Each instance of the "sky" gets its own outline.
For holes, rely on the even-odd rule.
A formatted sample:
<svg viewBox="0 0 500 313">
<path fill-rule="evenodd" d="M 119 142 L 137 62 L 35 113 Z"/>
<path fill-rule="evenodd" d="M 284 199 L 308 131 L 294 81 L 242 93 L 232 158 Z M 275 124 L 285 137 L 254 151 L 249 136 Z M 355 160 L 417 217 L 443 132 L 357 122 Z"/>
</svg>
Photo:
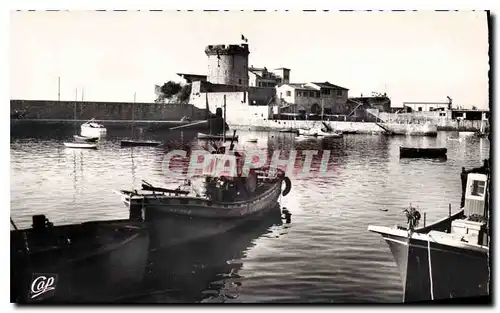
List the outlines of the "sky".
<svg viewBox="0 0 500 313">
<path fill-rule="evenodd" d="M 287 67 L 291 69 L 290 78 L 293 83 L 328 81 L 349 89 L 349 96 L 369 95 L 373 92 L 388 93 L 393 106 L 401 106 L 404 101 L 446 102 L 446 97 L 451 96 L 454 104 L 466 107 L 488 108 L 488 35 L 486 12 L 436 12 L 430 11 L 408 12 L 305 12 L 298 11 L 280 12 L 173 12 L 114 12 L 80 11 L 58 12 L 20 12 L 12 11 L 10 17 L 10 99 L 58 100 L 58 77 L 60 77 L 61 100 L 82 99 L 82 90 L 86 101 L 133 101 L 135 92 L 137 102 L 151 102 L 155 100 L 154 84 L 160 85 L 170 80 L 182 81 L 175 73 L 193 73 L 206 75 L 208 61 L 203 49 L 210 44 L 240 44 L 242 34 L 247 38 L 250 50 L 249 65 L 271 68 Z"/>
</svg>

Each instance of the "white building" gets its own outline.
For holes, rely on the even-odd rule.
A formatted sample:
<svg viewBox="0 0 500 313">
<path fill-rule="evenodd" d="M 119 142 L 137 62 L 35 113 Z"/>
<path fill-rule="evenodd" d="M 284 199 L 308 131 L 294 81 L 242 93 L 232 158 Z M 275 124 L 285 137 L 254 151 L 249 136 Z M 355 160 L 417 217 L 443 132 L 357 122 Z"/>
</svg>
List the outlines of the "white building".
<svg viewBox="0 0 500 313">
<path fill-rule="evenodd" d="M 307 113 L 312 113 L 321 114 L 322 110 L 324 114 L 328 114 L 345 113 L 348 96 L 348 89 L 326 82 L 311 82 L 302 84 L 292 83 L 282 84 L 276 88 L 277 92 L 277 97 L 283 104 L 291 106 L 293 111 L 296 112 L 304 111 Z"/>
</svg>

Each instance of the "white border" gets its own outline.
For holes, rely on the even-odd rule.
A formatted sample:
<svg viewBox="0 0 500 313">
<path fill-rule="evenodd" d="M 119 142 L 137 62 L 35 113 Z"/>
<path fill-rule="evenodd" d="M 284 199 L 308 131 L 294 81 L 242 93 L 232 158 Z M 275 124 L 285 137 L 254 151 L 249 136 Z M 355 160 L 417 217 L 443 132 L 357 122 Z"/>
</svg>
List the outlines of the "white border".
<svg viewBox="0 0 500 313">
<path fill-rule="evenodd" d="M 75 10 L 88 9 L 127 9 L 131 10 L 144 9 L 185 10 L 190 9 L 194 10 L 207 9 L 255 9 L 278 10 L 325 9 L 336 10 L 341 9 L 364 10 L 368 9 L 381 10 L 432 10 L 439 9 L 444 10 L 452 8 L 457 10 L 484 9 L 491 9 L 492 13 L 499 12 L 496 8 L 499 2 L 491 0 L 485 1 L 443 0 L 439 1 L 431 0 L 409 1 L 383 0 L 375 1 L 371 0 L 345 1 L 341 2 L 308 0 L 307 2 L 278 1 L 266 0 L 255 0 L 244 2 L 225 0 L 170 1 L 160 0 L 141 1 L 121 0 L 112 1 L 98 0 L 59 1 L 55 0 L 37 0 L 25 1 L 20 0 L 16 1 L 0 1 L 1 12 L 0 19 L 3 27 L 0 28 L 2 47 L 1 51 L 3 64 L 1 73 L 2 77 L 1 91 L 2 99 L 2 117 L 6 118 L 1 135 L 8 138 L 9 131 L 7 118 L 9 118 L 9 61 L 8 57 L 9 33 L 9 11 L 17 9 L 34 9 L 41 10 L 58 8 Z M 8 306 L 8 310 L 15 310 L 14 306 L 8 304 L 9 298 L 8 253 L 4 253 L 2 260 L 3 264 L 2 294 L 4 298 L 3 305 Z M 3 173 L 10 173 L 10 153 L 8 149 L 2 149 Z M 4 194 L 2 199 L 10 199 L 10 177 L 3 179 L 1 189 Z M 7 231 L 3 231 L 1 240 L 4 242 L 2 251 L 7 251 L 9 244 Z M 10 201 L 6 201 L 2 211 L 5 215 L 4 220 L 7 224 L 7 217 L 10 207 Z M 92 311 L 109 310 L 119 310 L 120 308 L 105 307 L 107 308 L 85 308 Z M 176 311 L 178 308 L 154 306 L 160 310 Z M 494 120 L 500 121 L 498 112 L 495 112 Z M 289 308 L 281 308 L 273 307 L 272 310 L 289 310 Z M 404 307 L 398 306 L 394 309 L 411 309 L 411 307 Z M 254 310 L 267 310 L 260 307 L 250 307 Z M 334 307 L 325 307 L 329 309 L 338 310 L 344 308 Z M 133 307 L 136 311 L 143 310 L 143 308 Z M 203 310 L 220 308 L 212 308 L 205 306 Z M 372 306 L 365 309 L 374 310 Z M 226 307 L 231 310 L 235 307 Z M 29 311 L 35 311 L 32 307 Z M 500 272 L 496 269 L 496 273 Z"/>
</svg>

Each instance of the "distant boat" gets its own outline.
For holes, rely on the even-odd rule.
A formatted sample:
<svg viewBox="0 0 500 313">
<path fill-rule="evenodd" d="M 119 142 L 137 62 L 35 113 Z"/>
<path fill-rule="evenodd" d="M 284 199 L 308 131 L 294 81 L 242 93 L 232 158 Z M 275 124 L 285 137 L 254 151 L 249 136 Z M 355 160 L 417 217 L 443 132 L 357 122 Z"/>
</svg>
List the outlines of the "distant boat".
<svg viewBox="0 0 500 313">
<path fill-rule="evenodd" d="M 121 147 L 132 147 L 136 146 L 153 147 L 161 145 L 161 142 L 155 141 L 148 141 L 130 140 L 121 140 L 120 143 Z"/>
<path fill-rule="evenodd" d="M 97 142 L 99 138 L 100 137 L 87 137 L 76 135 L 74 135 L 74 139 L 77 141 L 92 142 Z"/>
<path fill-rule="evenodd" d="M 234 135 L 226 135 L 212 134 L 198 133 L 197 138 L 201 140 L 222 140 L 224 139 L 228 141 L 232 140 L 237 141 L 238 141 L 239 136 L 238 135 L 232 136 Z"/>
<path fill-rule="evenodd" d="M 84 143 L 70 142 L 66 142 L 64 143 L 65 147 L 70 148 L 87 149 L 97 149 L 97 145 L 92 143 Z"/>
<path fill-rule="evenodd" d="M 90 120 L 81 125 L 81 136 L 86 137 L 101 137 L 105 135 L 106 135 L 107 131 L 105 127 L 101 124 L 98 123 L 93 119 Z"/>
<path fill-rule="evenodd" d="M 447 152 L 447 148 L 420 148 L 404 147 L 400 147 L 400 158 L 442 158 L 446 157 Z"/>
<path fill-rule="evenodd" d="M 464 138 L 456 137 L 458 138 L 448 137 L 447 140 L 450 141 L 457 141 L 461 142 L 463 139 Z"/>
<path fill-rule="evenodd" d="M 326 131 L 323 129 L 316 127 L 314 127 L 310 129 L 299 129 L 299 135 L 305 136 L 320 137 L 343 137 L 342 133 L 340 133 L 332 131 Z"/>
<path fill-rule="evenodd" d="M 299 133 L 299 130 L 295 128 L 283 128 L 285 129 L 280 129 L 279 132 L 286 133 Z"/>
<path fill-rule="evenodd" d="M 131 138 L 133 139 L 127 140 L 121 140 L 120 142 L 120 146 L 123 147 L 133 147 L 137 146 L 144 147 L 152 147 L 159 146 L 162 142 L 154 141 L 134 140 L 134 133 L 135 113 L 135 98 L 136 94 L 134 92 L 134 104 L 132 108 L 132 112 L 131 133 Z"/>
<path fill-rule="evenodd" d="M 251 138 L 246 141 L 252 143 L 257 143 L 258 139 L 256 138 Z"/>
</svg>

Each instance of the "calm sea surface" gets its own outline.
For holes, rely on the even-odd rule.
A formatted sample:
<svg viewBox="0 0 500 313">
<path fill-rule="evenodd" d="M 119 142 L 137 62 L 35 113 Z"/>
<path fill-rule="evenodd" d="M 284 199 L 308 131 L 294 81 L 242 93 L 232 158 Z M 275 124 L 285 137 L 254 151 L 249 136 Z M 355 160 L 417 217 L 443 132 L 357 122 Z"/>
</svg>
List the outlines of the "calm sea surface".
<svg viewBox="0 0 500 313">
<path fill-rule="evenodd" d="M 448 214 L 448 203 L 457 211 L 461 196 L 460 169 L 481 166 L 489 154 L 489 140 L 460 134 L 461 141 L 449 141 L 447 137 L 460 137 L 457 132 L 440 132 L 437 138 L 419 137 L 388 137 L 377 135 L 347 135 L 338 139 L 296 141 L 293 134 L 241 131 L 238 148 L 250 151 L 272 152 L 277 149 L 313 150 L 331 150 L 328 173 L 307 178 L 292 177 L 292 192 L 281 201 L 293 214 L 290 225 L 279 221 L 267 221 L 203 243 L 151 256 L 151 266 L 145 269 L 145 283 L 126 301 L 147 302 L 196 301 L 207 302 L 402 302 L 402 290 L 399 273 L 388 247 L 379 235 L 366 231 L 369 224 L 391 226 L 405 223 L 405 217 L 401 210 L 411 204 L 426 213 L 427 222 L 432 222 Z M 143 131 L 144 139 L 162 140 L 165 148 L 120 148 L 119 140 L 128 136 L 129 131 L 109 129 L 107 137 L 96 151 L 66 149 L 62 143 L 71 139 L 72 130 L 46 128 L 15 128 L 11 130 L 11 216 L 20 228 L 30 227 L 32 214 L 45 214 L 55 224 L 128 217 L 128 212 L 112 189 L 140 188 L 142 178 L 153 184 L 174 187 L 183 182 L 183 177 L 165 175 L 163 159 L 166 152 L 175 149 L 197 149 L 204 143 L 196 141 L 194 133 L 160 131 L 153 134 Z M 448 161 L 399 159 L 399 145 L 448 148 Z M 258 138 L 258 143 L 246 143 L 247 138 Z"/>
</svg>

